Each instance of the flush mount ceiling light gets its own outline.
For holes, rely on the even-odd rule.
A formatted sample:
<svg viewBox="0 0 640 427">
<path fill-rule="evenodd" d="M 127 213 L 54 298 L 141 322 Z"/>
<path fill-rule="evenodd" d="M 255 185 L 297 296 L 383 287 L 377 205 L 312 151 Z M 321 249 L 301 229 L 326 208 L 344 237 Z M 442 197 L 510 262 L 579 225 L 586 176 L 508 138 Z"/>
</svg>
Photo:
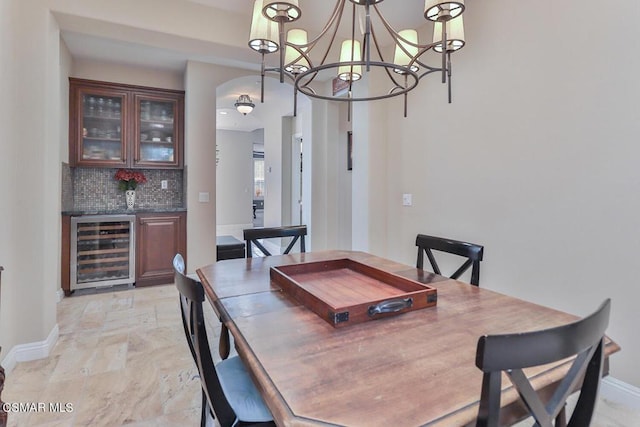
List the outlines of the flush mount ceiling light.
<svg viewBox="0 0 640 427">
<path fill-rule="evenodd" d="M 250 114 L 255 106 L 248 94 L 241 94 L 238 99 L 234 105 L 238 111 L 244 115 Z"/>
<path fill-rule="evenodd" d="M 350 102 L 379 100 L 404 94 L 404 117 L 407 115 L 407 93 L 416 87 L 424 76 L 437 72 L 441 73 L 443 83 L 448 83 L 448 99 L 451 103 L 451 54 L 465 45 L 462 15 L 465 9 L 465 0 L 425 0 L 423 14 L 426 20 L 433 22 L 433 39 L 428 43 L 420 43 L 416 29 L 404 29 L 397 32 L 380 12 L 377 4 L 384 0 L 337 0 L 329 19 L 316 37 L 309 41 L 307 30 L 300 28 L 292 28 L 285 32 L 285 26 L 294 23 L 300 18 L 304 11 L 297 0 L 255 0 L 250 35 L 249 46 L 262 55 L 261 82 L 261 103 L 264 99 L 264 77 L 267 72 L 278 72 L 282 84 L 285 76 L 294 81 L 294 115 L 296 108 L 295 98 L 298 92 L 315 98 Z M 355 83 L 367 73 L 378 72 L 383 76 L 368 87 L 368 91 L 354 91 Z M 341 47 L 338 54 L 337 36 L 342 21 L 349 24 L 350 38 L 340 42 Z M 271 67 L 266 65 L 265 56 L 279 51 L 279 65 Z M 426 65 L 425 58 L 430 50 L 439 62 L 438 66 Z M 394 51 L 393 60 L 386 60 L 383 50 L 388 46 L 392 46 Z M 332 86 L 317 83 L 334 80 Z M 400 8 L 404 5 L 402 0 L 395 0 Z M 383 81 L 387 84 L 377 84 Z"/>
</svg>

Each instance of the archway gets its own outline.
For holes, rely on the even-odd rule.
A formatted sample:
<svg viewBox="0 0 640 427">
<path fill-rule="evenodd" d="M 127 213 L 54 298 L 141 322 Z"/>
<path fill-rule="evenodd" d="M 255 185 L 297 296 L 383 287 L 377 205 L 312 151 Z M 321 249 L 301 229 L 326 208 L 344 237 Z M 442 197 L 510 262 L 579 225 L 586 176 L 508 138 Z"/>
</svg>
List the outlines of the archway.
<svg viewBox="0 0 640 427">
<path fill-rule="evenodd" d="M 298 116 L 293 116 L 293 86 L 286 82 L 282 84 L 276 79 L 267 77 L 265 81 L 264 102 L 260 103 L 260 76 L 246 76 L 228 81 L 216 88 L 217 157 L 216 182 L 216 207 L 217 235 L 230 235 L 242 240 L 242 230 L 256 226 L 274 226 L 300 223 L 300 215 L 292 216 L 292 198 L 300 199 L 299 188 L 292 185 L 292 179 L 300 179 L 294 173 L 295 167 L 291 161 L 293 141 L 301 139 L 311 119 L 311 103 L 304 94 L 298 96 Z M 254 110 L 245 115 L 241 114 L 233 106 L 241 94 L 248 94 L 255 105 Z M 310 203 L 305 203 L 303 194 L 303 209 L 310 209 Z M 310 144 L 310 135 L 303 138 Z M 298 190 L 298 195 L 293 195 L 294 187 Z M 252 206 L 256 204 L 256 219 Z M 311 188 L 305 184 L 303 188 Z M 310 165 L 309 159 L 304 160 Z M 302 217 L 309 218 L 310 214 Z"/>
</svg>

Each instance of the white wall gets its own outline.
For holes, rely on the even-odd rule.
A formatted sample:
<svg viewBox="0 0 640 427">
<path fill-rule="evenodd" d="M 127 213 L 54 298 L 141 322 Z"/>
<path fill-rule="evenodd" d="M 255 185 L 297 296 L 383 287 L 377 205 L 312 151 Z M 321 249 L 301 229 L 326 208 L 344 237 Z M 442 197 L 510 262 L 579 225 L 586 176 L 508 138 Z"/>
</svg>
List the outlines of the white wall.
<svg viewBox="0 0 640 427">
<path fill-rule="evenodd" d="M 0 266 L 7 268 L 15 263 L 13 259 L 15 255 L 8 237 L 12 226 L 13 213 L 12 202 L 15 198 L 16 188 L 13 184 L 15 177 L 14 164 L 12 157 L 19 146 L 11 143 L 17 132 L 12 119 L 12 109 L 9 102 L 2 102 L 0 106 L 0 117 L 8 118 L 0 128 L 0 146 L 4 154 L 0 158 L 0 191 L 3 200 L 0 204 L 0 253 Z M 15 92 L 12 52 L 14 43 L 13 8 L 15 2 L 8 0 L 0 0 L 0 93 L 5 94 L 6 99 L 13 99 Z M 16 293 L 7 289 L 10 277 L 15 282 L 16 272 L 7 271 L 2 274 L 3 284 L 0 294 L 0 346 L 4 347 L 0 355 L 0 361 L 15 342 L 16 338 L 10 331 L 15 325 L 13 318 L 8 315 L 9 303 L 14 304 L 14 299 L 9 300 L 9 296 Z"/>
<path fill-rule="evenodd" d="M 334 156 L 333 162 L 336 166 L 336 189 L 335 193 L 336 197 L 336 222 L 335 226 L 336 232 L 334 246 L 340 249 L 351 249 L 352 245 L 352 202 L 353 198 L 352 189 L 352 178 L 353 172 L 348 170 L 348 161 L 347 132 L 352 130 L 351 122 L 347 121 L 348 103 L 340 103 L 339 107 L 338 116 L 339 123 L 338 128 L 338 133 L 334 142 L 328 142 L 335 145 Z"/>
<path fill-rule="evenodd" d="M 485 254 L 480 285 L 582 316 L 593 311 L 604 298 L 612 297 L 613 309 L 608 334 L 622 346 L 622 351 L 611 358 L 612 375 L 640 387 L 640 343 L 635 327 L 640 321 L 637 304 L 640 294 L 635 268 L 640 247 L 640 199 L 637 195 L 640 182 L 639 108 L 640 56 L 632 54 L 627 41 L 638 40 L 640 9 L 637 2 L 612 1 L 604 9 L 598 3 L 569 0 L 562 2 L 521 2 L 490 0 L 468 4 L 465 19 L 467 46 L 453 57 L 454 75 L 453 104 L 446 103 L 446 88 L 430 77 L 409 95 L 409 117 L 402 120 L 402 98 L 382 103 L 390 105 L 386 127 L 369 115 L 369 137 L 386 132 L 388 195 L 373 207 L 386 212 L 386 249 L 371 243 L 368 248 L 408 264 L 415 263 L 415 234 L 430 233 L 485 244 Z M 354 219 L 359 191 L 379 191 L 373 181 L 368 187 L 354 169 Z M 401 193 L 413 193 L 413 208 L 401 207 Z M 374 239 L 376 234 L 371 227 L 367 238 Z"/>
<path fill-rule="evenodd" d="M 307 229 L 306 250 L 311 251 L 314 247 L 314 233 L 312 220 L 312 209 L 313 205 L 312 188 L 312 174 L 313 170 L 312 161 L 312 150 L 314 114 L 313 113 L 312 101 L 306 97 L 299 96 L 298 101 L 298 111 L 294 121 L 294 135 L 302 138 L 303 169 L 302 174 L 302 224 L 308 225 Z"/>
<path fill-rule="evenodd" d="M 282 123 L 283 111 L 273 108 L 269 108 L 264 115 L 265 120 L 264 131 L 265 173 L 265 189 L 264 226 L 269 227 L 282 225 L 282 184 L 283 164 L 282 165 L 283 130 Z"/>
<path fill-rule="evenodd" d="M 0 262 L 5 268 L 2 280 L 2 299 L 1 330 L 3 357 L 18 343 L 43 341 L 55 328 L 56 291 L 59 287 L 60 177 L 60 122 L 57 115 L 51 115 L 49 111 L 58 111 L 60 104 L 60 55 L 58 47 L 59 34 L 57 26 L 43 6 L 5 0 L 2 4 L 2 47 L 0 61 L 3 71 L 2 86 L 7 112 L 3 108 L 2 163 L 2 205 L 0 219 L 2 234 L 0 246 Z M 15 58 L 14 52 L 19 52 L 19 61 Z"/>
<path fill-rule="evenodd" d="M 216 261 L 216 167 L 215 163 L 216 133 L 216 87 L 239 76 L 250 74 L 248 71 L 202 63 L 194 61 L 188 61 L 185 75 L 185 90 L 186 94 L 185 107 L 185 170 L 187 178 L 187 207 L 188 211 L 187 230 L 187 238 L 188 270 L 193 271 L 198 267 L 210 264 Z M 210 202 L 199 202 L 199 193 L 208 193 Z"/>
<path fill-rule="evenodd" d="M 294 118 L 290 116 L 281 117 L 282 129 L 282 137 L 281 160 L 282 169 L 281 194 L 281 204 L 280 208 L 281 214 L 281 223 L 288 225 L 293 224 L 292 220 L 291 209 L 293 185 L 292 180 L 293 175 L 292 170 L 292 148 L 293 134 Z"/>
<path fill-rule="evenodd" d="M 311 149 L 305 152 L 305 158 L 310 168 L 310 204 L 309 209 L 310 215 L 309 222 L 312 236 L 310 250 L 320 250 L 327 249 L 328 230 L 327 225 L 327 217 L 330 207 L 327 202 L 327 161 L 327 129 L 336 123 L 335 116 L 330 113 L 335 111 L 335 106 L 325 101 L 312 100 L 313 113 L 311 143 L 307 146 Z"/>
<path fill-rule="evenodd" d="M 5 269 L 2 276 L 2 308 L 0 312 L 0 335 L 3 359 L 19 344 L 42 343 L 56 331 L 56 292 L 60 287 L 60 166 L 68 154 L 65 126 L 67 110 L 64 81 L 71 66 L 60 41 L 59 20 L 79 31 L 94 28 L 99 32 L 126 40 L 129 35 L 151 35 L 148 43 L 169 43 L 168 31 L 183 38 L 173 39 L 175 49 L 186 43 L 197 46 L 197 40 L 236 35 L 229 40 L 240 44 L 242 30 L 236 15 L 216 12 L 201 5 L 167 0 L 118 1 L 101 3 L 72 0 L 47 0 L 28 2 L 16 0 L 2 0 L 0 67 L 2 74 L 3 112 L 1 169 L 0 238 L 0 263 Z M 192 65 L 183 85 L 187 91 L 187 107 L 192 110 L 186 131 L 193 141 L 191 149 L 186 149 L 192 191 L 188 192 L 188 245 L 190 268 L 215 261 L 215 172 L 215 121 L 205 115 L 207 111 L 215 111 L 215 88 L 217 84 L 248 72 L 230 68 Z M 212 202 L 205 207 L 197 205 L 198 191 L 210 191 Z M 183 17 L 186 25 L 176 25 L 177 12 Z M 225 22 L 211 26 L 212 17 Z M 77 70 L 89 70 L 82 63 Z M 84 75 L 84 71 L 77 71 L 84 77 L 104 77 Z M 108 66 L 94 68 L 105 71 Z M 214 93 L 211 103 L 208 93 Z"/>
<path fill-rule="evenodd" d="M 60 61 L 59 86 L 60 90 L 59 99 L 59 109 L 60 113 L 59 117 L 60 129 L 59 144 L 61 162 L 68 163 L 69 159 L 69 143 L 68 145 L 69 135 L 69 77 L 72 73 L 73 63 L 73 59 L 64 41 L 60 37 L 59 41 Z"/>
<path fill-rule="evenodd" d="M 388 156 L 387 147 L 395 147 L 399 142 L 396 135 L 391 136 L 387 135 L 385 124 L 394 117 L 393 113 L 389 114 L 386 102 L 354 102 L 353 107 L 353 154 L 352 189 L 353 198 L 352 205 L 352 240 L 354 249 L 368 251 L 385 257 L 389 252 L 387 237 L 388 226 L 387 219 L 388 188 L 389 182 Z M 356 90 L 365 90 L 367 85 L 375 85 L 379 83 L 365 74 Z"/>
<path fill-rule="evenodd" d="M 238 238 L 242 238 L 241 230 L 246 226 L 251 227 L 253 220 L 252 210 L 253 196 L 253 150 L 254 136 L 252 132 L 222 130 L 218 130 L 216 139 L 220 152 L 220 161 L 216 168 L 216 226 L 218 231 L 225 230 L 222 234 L 231 234 Z"/>
</svg>

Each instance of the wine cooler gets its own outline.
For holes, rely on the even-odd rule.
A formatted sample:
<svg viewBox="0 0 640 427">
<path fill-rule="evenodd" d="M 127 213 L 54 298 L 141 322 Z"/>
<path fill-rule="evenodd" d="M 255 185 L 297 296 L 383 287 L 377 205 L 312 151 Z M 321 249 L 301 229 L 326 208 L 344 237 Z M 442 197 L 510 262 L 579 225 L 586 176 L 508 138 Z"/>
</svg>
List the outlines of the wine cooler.
<svg viewBox="0 0 640 427">
<path fill-rule="evenodd" d="M 71 290 L 135 283 L 135 259 L 134 254 L 135 242 L 134 233 L 135 215 L 88 215 L 90 216 L 72 217 L 71 222 Z"/>
</svg>

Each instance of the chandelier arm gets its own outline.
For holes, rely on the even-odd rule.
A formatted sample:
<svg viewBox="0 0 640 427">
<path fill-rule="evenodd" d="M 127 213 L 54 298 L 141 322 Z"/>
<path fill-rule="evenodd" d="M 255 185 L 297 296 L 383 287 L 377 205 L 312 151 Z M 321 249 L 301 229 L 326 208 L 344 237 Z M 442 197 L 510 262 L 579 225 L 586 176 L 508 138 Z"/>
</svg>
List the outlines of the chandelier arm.
<svg viewBox="0 0 640 427">
<path fill-rule="evenodd" d="M 342 14 L 346 0 L 338 0 L 335 5 L 332 14 L 322 30 L 320 32 L 315 38 L 305 44 L 295 44 L 285 41 L 284 45 L 294 48 L 300 55 L 293 63 L 298 62 L 303 56 L 307 61 L 310 68 L 313 68 L 313 62 L 309 54 L 314 48 L 320 39 L 334 26 L 333 32 L 330 41 L 329 46 L 322 59 L 321 62 L 322 65 L 328 56 L 330 47 L 333 45 L 341 20 Z M 302 50 L 306 47 L 306 52 Z"/>
<path fill-rule="evenodd" d="M 311 50 L 315 44 L 327 33 L 330 28 L 336 22 L 333 22 L 337 20 L 336 31 L 334 31 L 334 36 L 332 37 L 332 41 L 335 37 L 335 34 L 339 25 L 343 10 L 346 0 L 338 0 L 335 5 L 334 10 L 331 16 L 319 34 L 315 38 L 308 42 L 304 45 L 297 45 L 303 47 L 309 47 Z"/>
<path fill-rule="evenodd" d="M 263 59 L 261 74 L 261 103 L 264 103 L 264 90 L 265 76 L 266 72 L 270 72 L 277 73 L 282 77 L 286 76 L 294 82 L 294 90 L 296 87 L 295 82 L 296 78 L 292 75 L 282 68 L 277 68 L 273 67 L 269 68 L 265 68 L 264 63 L 264 53 L 262 53 Z M 281 79 L 281 84 L 283 81 Z"/>
<path fill-rule="evenodd" d="M 384 17 L 375 4 L 374 9 L 383 25 L 386 29 L 396 44 L 401 46 L 403 51 L 410 56 L 411 56 L 407 50 L 397 41 L 401 41 L 406 44 L 410 46 L 415 47 L 422 51 L 415 57 L 418 57 L 438 44 L 435 42 L 424 44 L 415 43 L 401 36 L 391 25 Z"/>
<path fill-rule="evenodd" d="M 430 49 L 431 48 L 426 48 L 420 51 L 419 51 L 414 60 L 416 64 L 420 65 L 420 66 L 428 69 L 433 70 L 441 71 L 442 69 L 438 67 L 434 67 L 426 64 L 419 59 L 426 51 Z"/>
<path fill-rule="evenodd" d="M 306 55 L 304 51 L 303 52 L 300 46 L 304 46 L 302 45 L 298 45 L 288 42 L 286 42 L 286 47 L 290 47 L 295 50 L 300 55 L 289 63 L 294 64 L 296 63 L 302 59 L 306 59 L 310 66 L 311 64 L 310 59 L 308 55 Z"/>
<path fill-rule="evenodd" d="M 375 45 L 380 61 L 385 62 L 384 58 L 382 54 L 380 46 L 379 46 L 377 38 L 375 34 L 375 31 L 372 29 L 371 33 L 374 45 Z M 389 69 L 390 68 L 385 67 L 385 71 L 387 75 L 394 85 L 398 87 L 403 87 L 396 80 L 394 76 Z M 370 61 L 367 62 L 370 63 Z M 411 65 L 410 63 L 409 66 Z"/>
<path fill-rule="evenodd" d="M 438 42 L 434 42 L 425 44 L 415 43 L 399 34 L 384 17 L 376 5 L 373 5 L 374 9 L 377 14 L 380 21 L 383 25 L 396 45 L 400 47 L 403 52 L 412 59 L 408 65 L 408 67 L 416 63 L 422 67 L 430 69 L 434 69 L 434 67 L 429 66 L 419 59 L 422 55 L 438 44 Z M 414 57 L 405 46 L 405 44 L 419 49 L 419 51 Z M 446 67 L 444 67 L 436 69 L 439 71 Z"/>
<path fill-rule="evenodd" d="M 310 70 L 316 68 L 313 64 L 310 57 L 308 55 L 315 45 L 318 40 L 324 35 L 335 19 L 335 25 L 327 48 L 318 66 L 323 66 L 330 52 L 331 47 L 335 40 L 340 24 L 345 3 L 346 0 L 338 0 L 338 1 L 334 10 L 334 14 L 319 36 L 314 39 L 305 46 L 314 45 L 309 47 L 305 53 L 305 57 L 309 61 Z M 318 73 L 316 72 L 310 79 L 305 86 L 306 86 L 314 80 Z"/>
<path fill-rule="evenodd" d="M 311 68 L 307 73 L 311 74 L 312 73 L 313 73 L 313 77 L 312 75 L 307 82 L 303 84 L 298 82 L 302 80 L 300 80 L 300 76 L 299 75 L 296 79 L 294 83 L 294 87 L 300 90 L 303 94 L 307 94 L 306 90 L 307 92 L 308 91 L 312 94 L 316 95 L 316 91 L 311 87 L 308 85 L 314 80 L 318 73 L 318 71 L 311 71 Z M 301 90 L 304 88 L 305 90 Z M 303 75 L 305 74 L 304 72 Z"/>
<path fill-rule="evenodd" d="M 390 97 L 395 96 L 395 91 L 398 90 L 404 90 L 404 87 L 400 86 L 394 86 L 389 90 L 387 94 L 389 98 Z M 402 93 L 405 95 L 408 93 L 406 91 Z"/>
<path fill-rule="evenodd" d="M 309 93 L 313 95 L 310 96 L 317 96 L 317 92 L 311 87 L 307 85 L 303 85 L 302 87 L 306 90 L 304 91 L 301 89 L 298 90 L 303 93 L 308 95 Z"/>
</svg>

